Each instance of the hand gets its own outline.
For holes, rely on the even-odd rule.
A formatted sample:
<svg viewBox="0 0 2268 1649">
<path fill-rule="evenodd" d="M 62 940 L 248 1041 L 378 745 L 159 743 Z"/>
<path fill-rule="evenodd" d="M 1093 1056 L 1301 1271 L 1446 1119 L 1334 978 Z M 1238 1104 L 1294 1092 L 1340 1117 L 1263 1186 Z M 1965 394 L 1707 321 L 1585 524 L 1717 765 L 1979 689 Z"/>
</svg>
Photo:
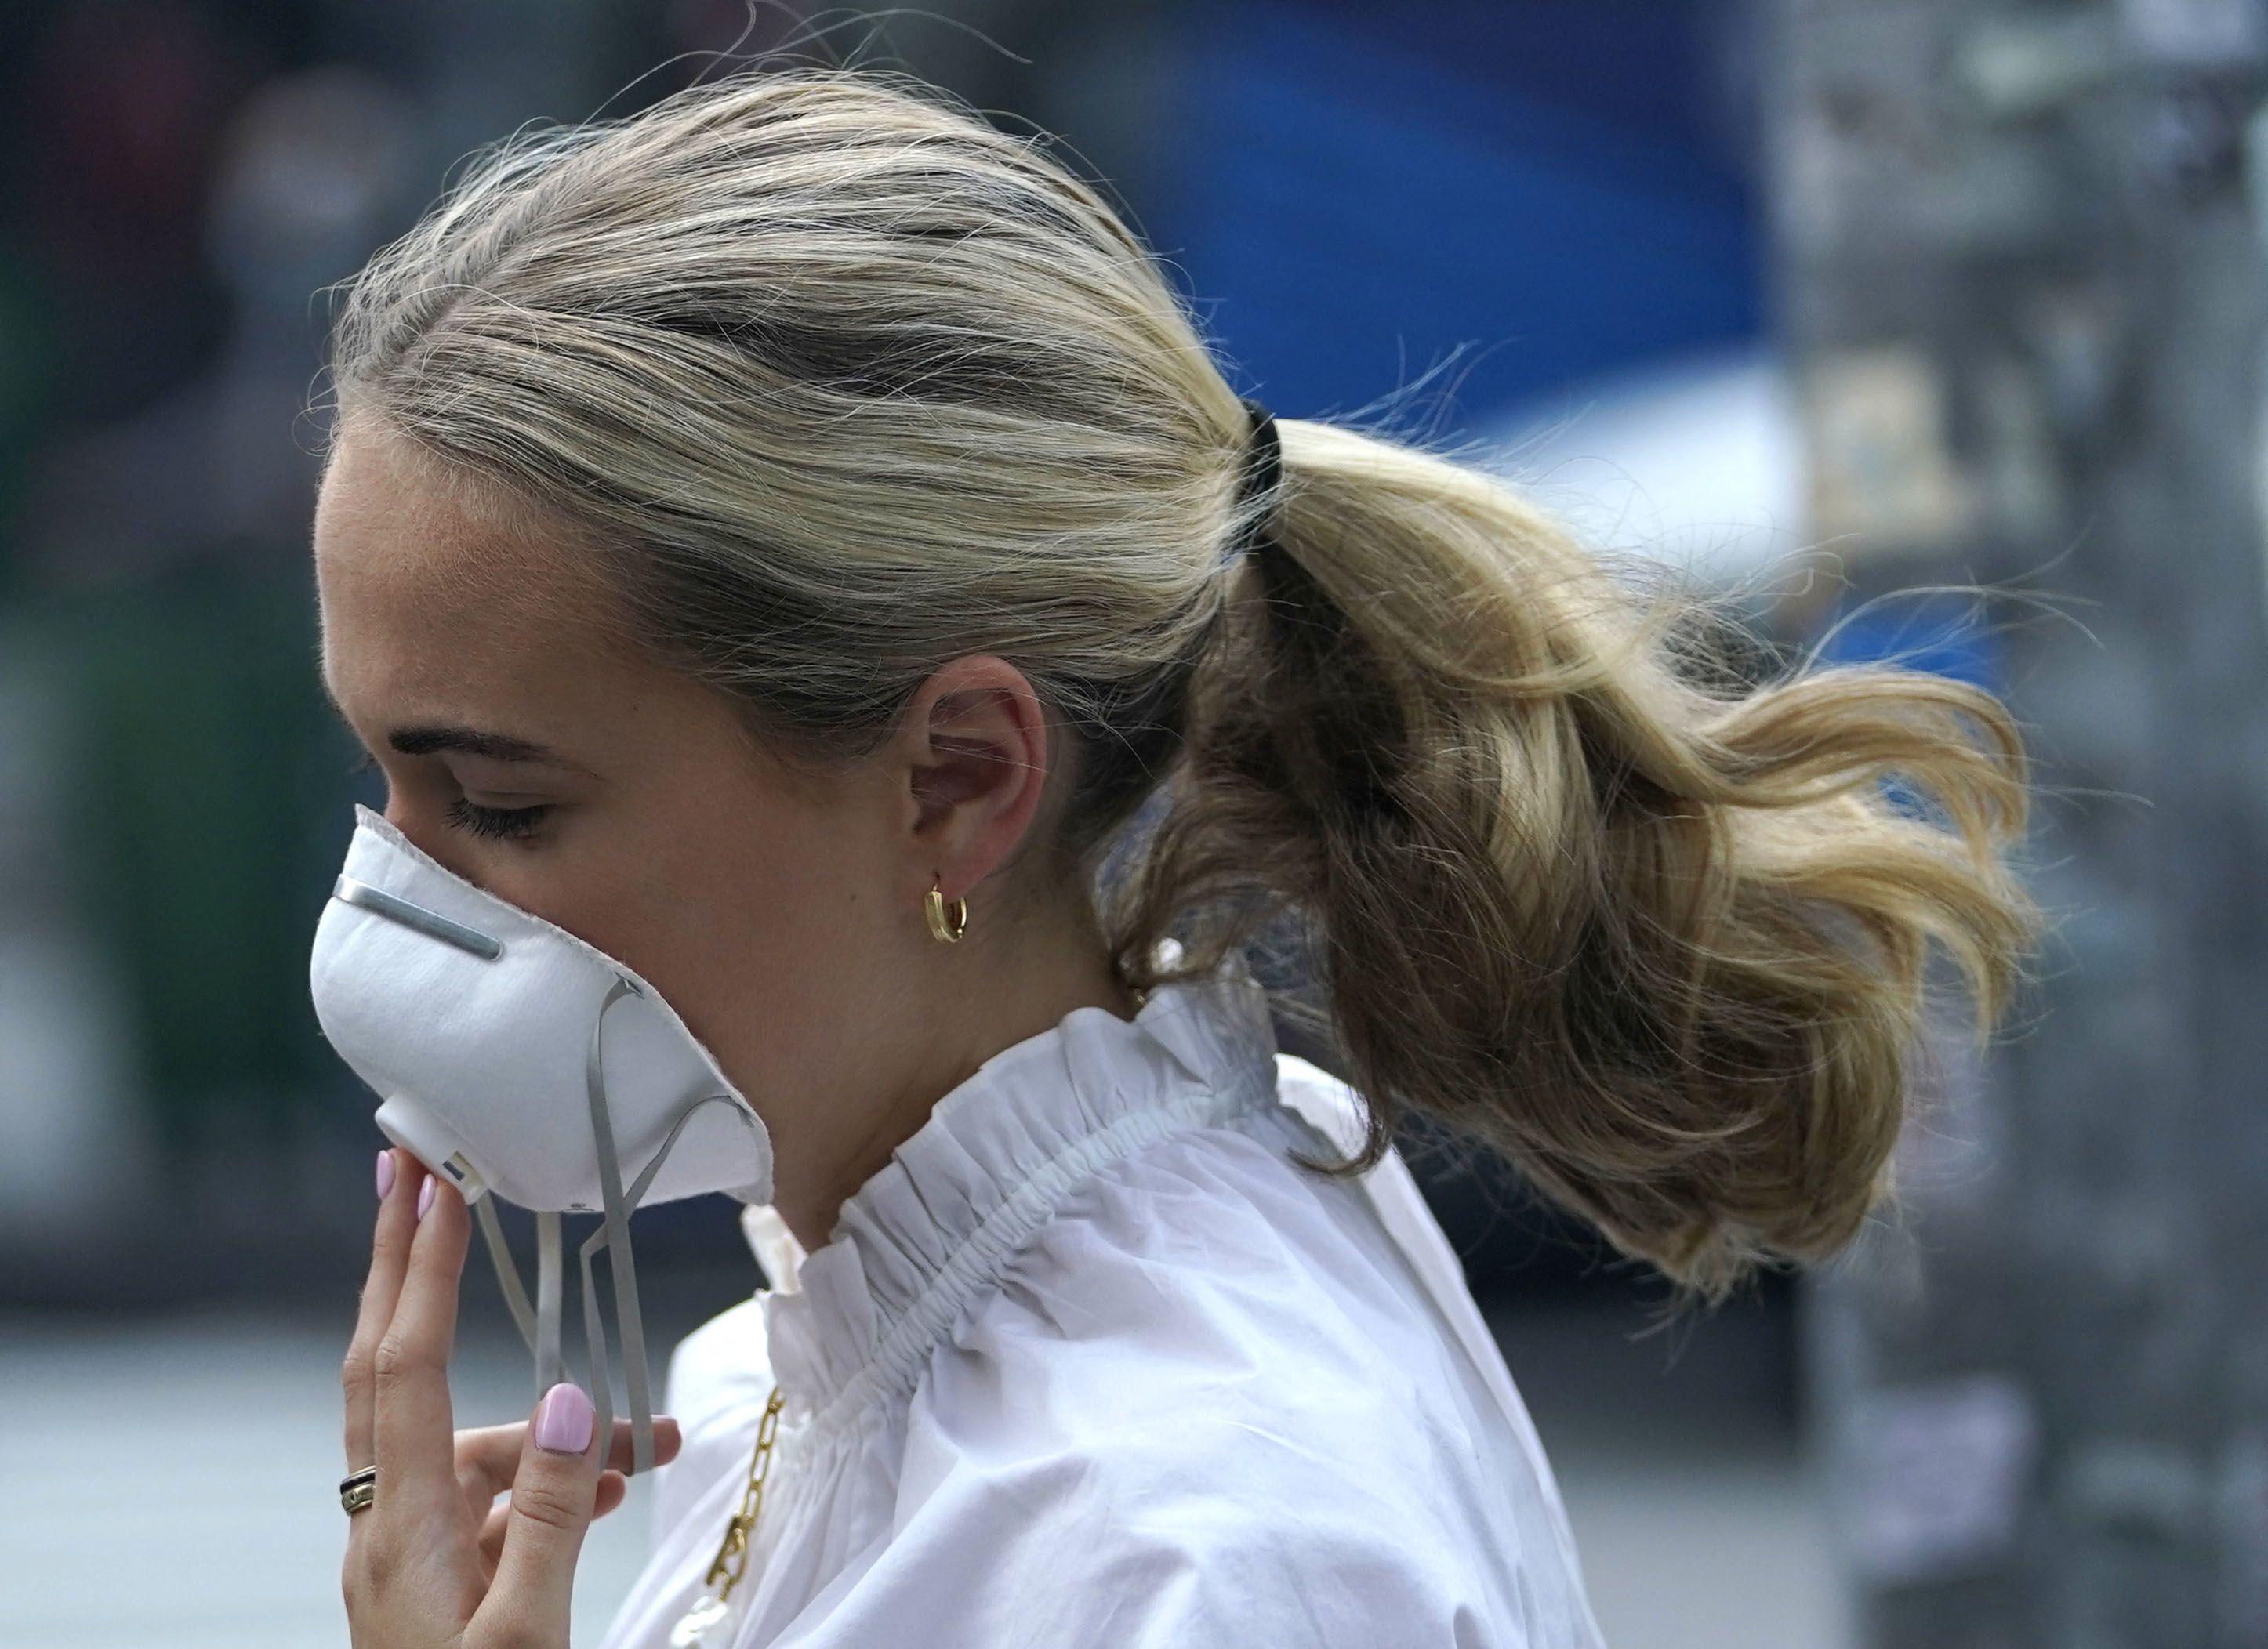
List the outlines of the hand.
<svg viewBox="0 0 2268 1649">
<path fill-rule="evenodd" d="M 350 1517 L 342 1585 L 356 1649 L 567 1649 L 573 1572 L 589 1521 L 622 1504 L 632 1449 L 629 1420 L 618 1421 L 602 1469 L 588 1395 L 563 1381 L 548 1393 L 528 1421 L 453 1432 L 447 1368 L 472 1219 L 461 1196 L 404 1151 L 380 1152 L 380 1182 L 394 1181 L 380 1196 L 372 1263 L 342 1373 L 347 1468 L 379 1467 L 372 1505 Z M 657 1416 L 653 1432 L 657 1464 L 674 1458 L 682 1443 L 675 1421 Z"/>
</svg>

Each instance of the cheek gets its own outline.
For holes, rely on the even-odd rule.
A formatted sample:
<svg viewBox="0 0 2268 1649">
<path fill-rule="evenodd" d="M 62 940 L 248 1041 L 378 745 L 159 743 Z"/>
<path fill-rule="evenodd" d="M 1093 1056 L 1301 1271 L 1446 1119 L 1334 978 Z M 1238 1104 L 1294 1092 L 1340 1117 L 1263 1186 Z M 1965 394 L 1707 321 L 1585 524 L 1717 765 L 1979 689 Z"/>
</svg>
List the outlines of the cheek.
<svg viewBox="0 0 2268 1649">
<path fill-rule="evenodd" d="M 852 952 L 864 946 L 878 916 L 884 891 L 855 831 L 842 825 L 796 814 L 768 821 L 761 832 L 749 832 L 711 864 L 683 867 L 687 883 L 711 890 L 705 901 L 720 918 L 706 938 L 715 961 L 737 959 L 735 969 L 743 975 L 819 967 L 848 946 Z"/>
<path fill-rule="evenodd" d="M 832 1062 L 843 1022 L 872 1012 L 872 999 L 886 989 L 887 956 L 898 926 L 889 909 L 883 865 L 856 818 L 794 807 L 749 806 L 685 819 L 660 833 L 644 863 L 638 893 L 620 916 L 635 928 L 637 965 L 732 1074 L 760 1071 L 808 1078 Z"/>
</svg>

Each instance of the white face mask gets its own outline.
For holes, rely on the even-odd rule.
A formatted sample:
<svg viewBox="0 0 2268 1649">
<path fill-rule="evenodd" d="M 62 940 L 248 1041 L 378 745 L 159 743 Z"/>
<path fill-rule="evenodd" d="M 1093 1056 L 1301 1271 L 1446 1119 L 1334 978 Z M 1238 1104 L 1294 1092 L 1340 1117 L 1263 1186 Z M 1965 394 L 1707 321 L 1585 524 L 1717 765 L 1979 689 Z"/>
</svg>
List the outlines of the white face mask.
<svg viewBox="0 0 2268 1649">
<path fill-rule="evenodd" d="M 718 1190 L 755 1205 L 772 1200 L 772 1150 L 764 1124 L 672 1008 L 636 972 L 563 929 L 475 887 L 421 851 L 379 813 L 356 803 L 357 829 L 314 936 L 309 979 L 324 1035 L 381 1099 L 375 1121 L 388 1137 L 455 1184 L 476 1213 L 509 1307 L 535 1359 L 538 1393 L 564 1377 L 559 1346 L 561 1211 L 599 1211 L 603 1222 L 580 1249 L 583 1314 L 600 1436 L 612 1434 L 611 1387 L 592 1271 L 594 1251 L 608 1248 L 637 1472 L 652 1468 L 651 1391 L 627 1219 L 636 1207 Z M 490 1194 L 535 1211 L 539 1250 L 538 1290 L 533 1310 L 504 1240 Z"/>
</svg>

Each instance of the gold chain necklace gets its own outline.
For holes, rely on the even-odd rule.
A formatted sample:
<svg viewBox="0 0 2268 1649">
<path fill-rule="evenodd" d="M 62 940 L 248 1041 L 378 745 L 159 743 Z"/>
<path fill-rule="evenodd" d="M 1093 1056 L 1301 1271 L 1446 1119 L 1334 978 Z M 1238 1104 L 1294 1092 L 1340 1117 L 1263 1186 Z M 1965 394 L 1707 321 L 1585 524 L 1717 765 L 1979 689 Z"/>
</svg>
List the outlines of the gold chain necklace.
<svg viewBox="0 0 2268 1649">
<path fill-rule="evenodd" d="M 669 1638 L 670 1649 L 711 1649 L 725 1642 L 724 1625 L 729 1616 L 728 1599 L 745 1572 L 749 1538 L 761 1511 L 776 1438 L 777 1421 L 784 1400 L 780 1388 L 775 1384 L 762 1418 L 740 1509 L 728 1521 L 718 1553 L 704 1578 L 704 1586 L 723 1582 L 718 1590 L 704 1594 L 675 1624 Z"/>
</svg>

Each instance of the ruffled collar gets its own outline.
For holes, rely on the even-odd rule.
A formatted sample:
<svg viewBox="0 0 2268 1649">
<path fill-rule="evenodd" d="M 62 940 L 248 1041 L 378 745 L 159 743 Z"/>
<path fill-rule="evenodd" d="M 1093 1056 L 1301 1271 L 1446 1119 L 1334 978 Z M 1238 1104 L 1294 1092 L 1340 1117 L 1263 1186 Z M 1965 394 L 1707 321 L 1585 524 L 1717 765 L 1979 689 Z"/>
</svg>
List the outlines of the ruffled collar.
<svg viewBox="0 0 2268 1649">
<path fill-rule="evenodd" d="M 1077 1007 L 1050 1028 L 999 1051 L 937 1102 L 929 1118 L 843 1206 L 829 1241 L 806 1255 L 770 1206 L 745 1208 L 742 1230 L 774 1286 L 762 1295 L 772 1361 L 792 1421 L 799 1410 L 824 1422 L 886 1392 L 909 1390 L 922 1366 L 972 1296 L 993 1282 L 1023 1241 L 1081 1182 L 1167 1132 L 1211 1124 L 1274 1098 L 1276 1041 L 1264 990 L 1238 961 L 1208 978 L 1157 988 L 1130 1022 L 1098 1005 Z"/>
</svg>

